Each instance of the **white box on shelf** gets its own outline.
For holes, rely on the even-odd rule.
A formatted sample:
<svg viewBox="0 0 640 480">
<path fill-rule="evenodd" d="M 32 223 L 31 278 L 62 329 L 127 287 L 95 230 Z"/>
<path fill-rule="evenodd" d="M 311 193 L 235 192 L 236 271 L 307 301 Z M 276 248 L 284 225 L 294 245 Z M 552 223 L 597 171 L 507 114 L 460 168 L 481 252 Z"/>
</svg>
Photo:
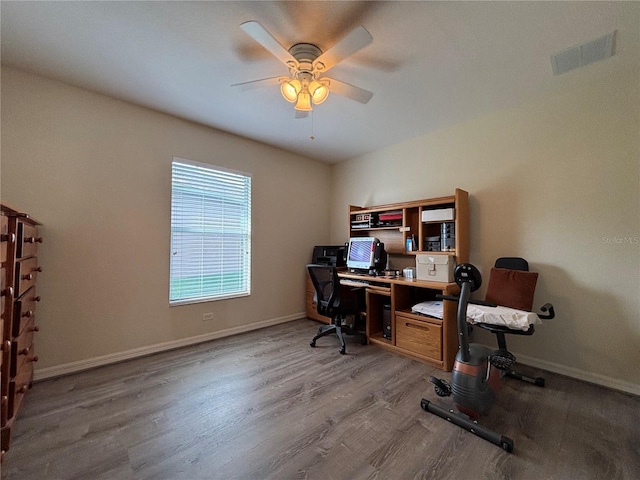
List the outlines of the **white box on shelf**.
<svg viewBox="0 0 640 480">
<path fill-rule="evenodd" d="M 453 221 L 455 218 L 455 208 L 443 208 L 445 209 L 425 210 L 422 211 L 422 222 L 436 222 L 443 221 L 441 222 L 449 221 Z"/>
<path fill-rule="evenodd" d="M 419 280 L 426 280 L 430 281 L 450 283 L 454 281 L 453 275 L 454 267 L 454 257 L 447 255 L 438 255 L 416 254 L 416 278 Z"/>
</svg>

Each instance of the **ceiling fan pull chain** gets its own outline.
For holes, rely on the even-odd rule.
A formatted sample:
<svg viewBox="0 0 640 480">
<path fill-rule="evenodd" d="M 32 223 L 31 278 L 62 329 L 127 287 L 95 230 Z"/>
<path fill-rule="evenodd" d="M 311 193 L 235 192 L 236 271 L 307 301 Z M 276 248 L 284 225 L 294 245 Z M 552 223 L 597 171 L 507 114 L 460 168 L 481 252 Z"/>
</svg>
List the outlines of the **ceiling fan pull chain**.
<svg viewBox="0 0 640 480">
<path fill-rule="evenodd" d="M 314 132 L 314 112 L 312 109 L 311 114 L 311 131 L 310 140 L 314 140 L 315 139 Z"/>
</svg>

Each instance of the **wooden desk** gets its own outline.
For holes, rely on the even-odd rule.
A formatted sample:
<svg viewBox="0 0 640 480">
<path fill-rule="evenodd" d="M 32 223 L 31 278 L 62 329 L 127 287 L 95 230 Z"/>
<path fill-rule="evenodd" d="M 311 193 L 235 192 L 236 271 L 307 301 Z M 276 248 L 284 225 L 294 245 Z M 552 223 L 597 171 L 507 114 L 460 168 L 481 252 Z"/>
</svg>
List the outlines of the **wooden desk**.
<svg viewBox="0 0 640 480">
<path fill-rule="evenodd" d="M 364 286 L 366 293 L 366 333 L 370 343 L 375 344 L 396 352 L 411 356 L 430 363 L 446 371 L 451 371 L 458 348 L 458 337 L 456 323 L 456 305 L 450 301 L 444 303 L 442 320 L 411 313 L 411 306 L 422 301 L 435 299 L 437 294 L 451 295 L 459 293 L 459 287 L 454 283 L 445 283 L 417 280 L 406 280 L 402 277 L 377 277 L 344 272 L 339 274 L 341 278 L 370 282 L 370 286 Z M 391 339 L 383 338 L 383 307 L 390 304 L 391 322 Z"/>
<path fill-rule="evenodd" d="M 422 301 L 435 299 L 437 294 L 456 294 L 460 291 L 455 283 L 445 283 L 397 278 L 374 277 L 349 274 L 345 272 L 339 274 L 344 279 L 367 280 L 376 284 L 366 288 L 366 333 L 371 343 L 429 362 L 446 371 L 451 371 L 458 348 L 458 335 L 456 325 L 456 305 L 451 302 L 444 302 L 443 320 L 412 314 L 411 307 Z M 348 226 L 349 237 L 375 237 L 383 243 L 387 254 L 410 258 L 419 254 L 448 255 L 457 265 L 469 262 L 470 239 L 469 234 L 469 193 L 456 187 L 454 195 L 375 206 L 349 206 Z M 313 287 L 307 278 L 307 317 L 327 323 L 331 320 L 318 314 L 313 301 Z M 390 305 L 391 329 L 391 339 L 383 338 L 383 305 Z"/>
</svg>

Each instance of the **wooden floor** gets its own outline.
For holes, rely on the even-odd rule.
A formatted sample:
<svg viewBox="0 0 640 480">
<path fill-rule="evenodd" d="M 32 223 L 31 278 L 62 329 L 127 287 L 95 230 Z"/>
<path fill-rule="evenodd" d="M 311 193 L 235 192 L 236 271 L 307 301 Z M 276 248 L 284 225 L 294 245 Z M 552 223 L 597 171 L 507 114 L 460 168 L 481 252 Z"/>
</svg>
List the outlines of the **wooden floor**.
<svg viewBox="0 0 640 480">
<path fill-rule="evenodd" d="M 355 339 L 347 345 L 347 355 L 340 355 L 335 337 L 322 338 L 314 350 L 308 344 L 319 324 L 305 319 L 192 347 L 168 352 L 35 384 L 27 396 L 2 467 L 2 479 L 350 479 L 637 479 L 640 475 L 640 398 L 548 373 L 546 389 L 508 379 L 490 415 L 480 423 L 514 439 L 515 449 L 513 455 L 419 408 L 422 397 L 447 405 L 450 400 L 437 398 L 428 379 L 430 374 L 449 377 L 428 365 L 373 346 L 363 346 Z"/>
</svg>

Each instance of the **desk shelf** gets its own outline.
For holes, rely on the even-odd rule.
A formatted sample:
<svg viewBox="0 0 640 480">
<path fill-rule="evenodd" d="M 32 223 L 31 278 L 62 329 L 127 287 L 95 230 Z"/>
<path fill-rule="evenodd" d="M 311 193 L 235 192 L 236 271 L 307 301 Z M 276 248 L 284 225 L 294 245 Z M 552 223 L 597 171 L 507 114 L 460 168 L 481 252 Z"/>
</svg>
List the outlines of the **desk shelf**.
<svg viewBox="0 0 640 480">
<path fill-rule="evenodd" d="M 381 334 L 383 333 L 379 333 L 369 337 L 369 341 L 372 343 L 380 344 L 384 346 L 392 346 L 393 344 L 392 340 L 386 338 Z"/>
<path fill-rule="evenodd" d="M 384 243 L 386 252 L 393 255 L 413 255 L 419 253 L 440 253 L 454 256 L 457 263 L 465 263 L 469 261 L 469 205 L 468 192 L 456 188 L 454 195 L 450 196 L 369 207 L 349 206 L 349 237 L 375 237 Z M 455 238 L 455 251 L 432 252 L 425 249 L 425 239 L 440 234 L 440 224 L 454 222 Z M 454 209 L 454 220 L 440 221 L 422 221 L 423 212 L 441 209 Z M 377 226 L 379 216 L 392 213 L 396 214 L 402 212 L 402 223 L 397 226 Z M 416 250 L 406 250 L 406 240 L 413 238 L 417 240 Z M 362 225 L 363 219 L 369 222 L 370 226 L 365 228 L 355 225 Z"/>
<path fill-rule="evenodd" d="M 402 227 L 403 226 L 399 225 L 397 226 L 380 226 L 364 228 L 351 228 L 352 232 L 364 231 L 368 232 L 383 231 L 389 230 L 387 231 L 401 231 Z"/>
</svg>

